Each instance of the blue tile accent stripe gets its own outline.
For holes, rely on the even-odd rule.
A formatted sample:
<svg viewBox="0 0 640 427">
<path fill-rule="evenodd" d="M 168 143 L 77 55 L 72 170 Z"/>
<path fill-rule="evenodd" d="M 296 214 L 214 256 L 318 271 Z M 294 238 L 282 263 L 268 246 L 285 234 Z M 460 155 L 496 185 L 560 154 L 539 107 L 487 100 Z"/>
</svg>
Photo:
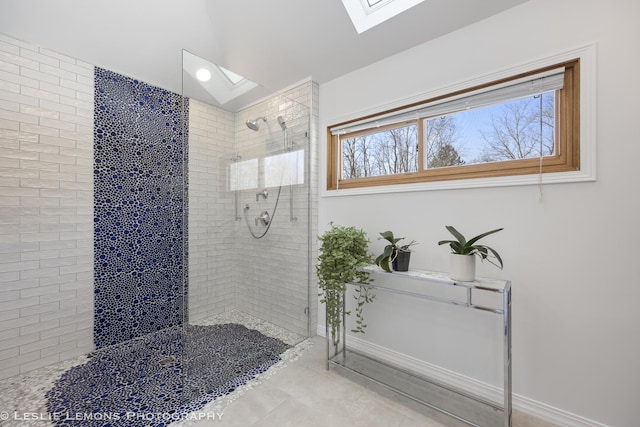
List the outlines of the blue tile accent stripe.
<svg viewBox="0 0 640 427">
<path fill-rule="evenodd" d="M 179 95 L 96 66 L 95 73 L 94 155 L 94 281 L 95 285 L 94 341 L 97 348 L 115 344 L 169 327 L 182 324 L 185 302 L 186 284 L 184 278 L 183 244 L 185 240 L 186 176 L 186 134 L 188 127 L 188 100 Z"/>
</svg>

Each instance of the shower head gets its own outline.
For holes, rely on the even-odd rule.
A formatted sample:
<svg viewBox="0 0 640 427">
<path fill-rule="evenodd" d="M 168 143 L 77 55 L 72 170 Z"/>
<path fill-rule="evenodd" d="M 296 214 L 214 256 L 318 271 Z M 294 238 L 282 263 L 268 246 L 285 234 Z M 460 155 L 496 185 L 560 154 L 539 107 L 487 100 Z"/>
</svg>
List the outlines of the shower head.
<svg viewBox="0 0 640 427">
<path fill-rule="evenodd" d="M 245 122 L 248 128 L 254 131 L 258 131 L 259 129 L 259 120 L 266 122 L 266 118 L 264 117 L 259 117 L 251 121 L 250 119 Z"/>
<path fill-rule="evenodd" d="M 278 115 L 277 120 L 283 131 L 285 131 L 287 128 L 286 123 L 283 117 Z"/>
</svg>

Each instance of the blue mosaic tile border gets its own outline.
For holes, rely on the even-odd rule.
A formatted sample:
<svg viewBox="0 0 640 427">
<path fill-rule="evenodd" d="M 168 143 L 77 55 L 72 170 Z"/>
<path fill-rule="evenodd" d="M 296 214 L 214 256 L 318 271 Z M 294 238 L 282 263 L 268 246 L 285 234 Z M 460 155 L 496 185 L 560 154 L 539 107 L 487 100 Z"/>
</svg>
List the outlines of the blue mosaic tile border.
<svg viewBox="0 0 640 427">
<path fill-rule="evenodd" d="M 102 348 L 169 327 L 182 324 L 186 298 L 186 281 L 184 277 L 183 245 L 186 241 L 186 134 L 188 127 L 188 100 L 179 95 L 96 66 L 95 73 L 94 154 L 94 278 L 95 286 L 94 341 L 96 348 Z"/>
</svg>

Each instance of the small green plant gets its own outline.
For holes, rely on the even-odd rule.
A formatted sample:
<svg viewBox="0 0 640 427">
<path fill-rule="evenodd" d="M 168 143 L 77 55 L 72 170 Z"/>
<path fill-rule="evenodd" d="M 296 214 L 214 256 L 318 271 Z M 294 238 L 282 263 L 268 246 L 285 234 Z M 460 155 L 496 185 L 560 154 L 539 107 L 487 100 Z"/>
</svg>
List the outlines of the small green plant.
<svg viewBox="0 0 640 427">
<path fill-rule="evenodd" d="M 389 242 L 385 247 L 382 254 L 375 259 L 376 264 L 388 272 L 392 272 L 390 265 L 396 256 L 398 251 L 409 252 L 411 246 L 418 243 L 413 239 L 410 243 L 403 245 L 398 245 L 399 241 L 404 239 L 404 237 L 399 238 L 395 238 L 392 231 L 380 232 L 380 237 L 377 239 L 383 239 Z"/>
<path fill-rule="evenodd" d="M 452 226 L 446 226 L 446 228 L 457 240 L 442 240 L 438 242 L 438 245 L 448 244 L 450 246 L 452 254 L 467 255 L 476 255 L 480 257 L 482 261 L 486 260 L 497 267 L 501 269 L 503 268 L 503 262 L 498 252 L 488 246 L 476 244 L 477 241 L 489 235 L 503 230 L 503 228 L 493 230 L 483 233 L 472 238 L 467 241 L 463 235 Z M 495 258 L 495 262 L 489 257 L 491 256 Z"/>
<path fill-rule="evenodd" d="M 372 282 L 369 273 L 359 269 L 371 263 L 371 257 L 368 252 L 368 240 L 365 232 L 352 227 L 342 226 L 337 226 L 331 223 L 331 228 L 318 238 L 321 243 L 320 251 L 316 268 L 320 290 L 321 302 L 325 304 L 327 312 L 327 324 L 331 331 L 331 339 L 335 342 L 342 321 L 343 307 L 343 297 L 346 290 L 347 283 L 357 283 L 361 285 L 356 291 L 354 296 L 356 300 L 356 327 L 352 332 L 363 333 L 366 326 L 363 319 L 363 309 L 365 304 L 372 302 L 375 296 L 366 285 Z M 345 311 L 345 316 L 351 313 Z"/>
</svg>

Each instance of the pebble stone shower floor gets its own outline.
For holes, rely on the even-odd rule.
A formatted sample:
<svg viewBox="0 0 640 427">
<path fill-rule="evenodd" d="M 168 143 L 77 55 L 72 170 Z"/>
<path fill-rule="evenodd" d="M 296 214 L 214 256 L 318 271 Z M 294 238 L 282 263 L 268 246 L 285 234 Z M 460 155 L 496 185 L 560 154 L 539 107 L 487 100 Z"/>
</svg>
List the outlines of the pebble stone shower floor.
<svg viewBox="0 0 640 427">
<path fill-rule="evenodd" d="M 125 346 L 116 346 L 42 368 L 25 374 L 0 381 L 0 408 L 3 412 L 3 418 L 0 422 L 3 426 L 163 426 L 177 427 L 190 425 L 204 415 L 211 418 L 223 412 L 224 407 L 248 390 L 297 358 L 312 345 L 310 340 L 244 313 L 228 312 L 184 328 L 171 328 L 131 341 Z"/>
</svg>

